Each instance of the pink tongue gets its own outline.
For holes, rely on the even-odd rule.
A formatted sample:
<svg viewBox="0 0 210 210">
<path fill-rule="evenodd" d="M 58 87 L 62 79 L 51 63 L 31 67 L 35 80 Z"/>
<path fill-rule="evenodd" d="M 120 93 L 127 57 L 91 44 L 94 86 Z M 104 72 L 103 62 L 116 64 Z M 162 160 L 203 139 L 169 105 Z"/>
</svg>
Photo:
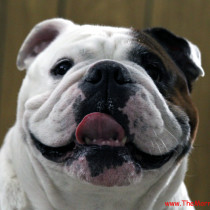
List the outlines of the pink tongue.
<svg viewBox="0 0 210 210">
<path fill-rule="evenodd" d="M 78 143 L 81 144 L 94 144 L 101 145 L 120 146 L 124 146 L 125 142 L 125 134 L 124 130 L 121 125 L 117 122 L 110 116 L 106 114 L 98 112 L 94 112 L 96 113 L 92 113 L 85 116 L 78 126 L 76 130 L 76 138 Z"/>
</svg>

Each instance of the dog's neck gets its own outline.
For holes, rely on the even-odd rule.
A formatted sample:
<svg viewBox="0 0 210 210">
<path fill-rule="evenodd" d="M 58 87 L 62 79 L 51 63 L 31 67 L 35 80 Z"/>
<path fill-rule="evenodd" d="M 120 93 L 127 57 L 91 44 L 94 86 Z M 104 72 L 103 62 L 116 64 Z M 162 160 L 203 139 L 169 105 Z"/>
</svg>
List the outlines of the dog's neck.
<svg viewBox="0 0 210 210">
<path fill-rule="evenodd" d="M 17 175 L 25 191 L 28 198 L 34 207 L 41 210 L 64 209 L 70 206 L 70 209 L 139 209 L 140 206 L 143 209 L 163 209 L 166 201 L 179 201 L 185 199 L 185 200 L 189 199 L 187 192 L 183 183 L 183 181 L 187 166 L 187 157 L 175 168 L 171 168 L 153 185 L 147 188 L 148 184 L 142 182 L 133 186 L 119 187 L 104 187 L 94 186 L 86 183 L 82 183 L 69 177 L 65 174 L 51 169 L 45 169 L 39 161 L 31 155 L 29 157 L 27 147 L 21 139 L 17 145 L 17 141 L 13 141 L 13 154 L 16 153 L 13 157 L 22 157 L 13 160 Z M 29 177 L 27 180 L 23 177 Z"/>
</svg>

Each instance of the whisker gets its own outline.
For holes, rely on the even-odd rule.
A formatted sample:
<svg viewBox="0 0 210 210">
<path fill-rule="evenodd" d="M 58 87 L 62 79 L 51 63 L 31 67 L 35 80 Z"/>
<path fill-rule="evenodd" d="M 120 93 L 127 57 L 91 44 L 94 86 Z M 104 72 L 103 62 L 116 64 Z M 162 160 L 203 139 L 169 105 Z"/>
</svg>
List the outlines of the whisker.
<svg viewBox="0 0 210 210">
<path fill-rule="evenodd" d="M 178 145 L 179 142 L 177 138 L 169 131 L 167 130 L 169 129 L 164 128 L 166 132 L 167 132 L 174 138 Z"/>
<path fill-rule="evenodd" d="M 153 131 L 156 136 L 161 142 L 165 148 L 166 150 L 167 152 L 168 150 L 168 149 L 164 142 L 161 138 L 159 138 L 157 134 L 154 130 L 153 128 Z"/>
<path fill-rule="evenodd" d="M 155 148 L 154 145 L 153 141 L 151 141 L 152 146 L 152 150 Z M 149 152 L 152 156 L 151 148 L 149 148 Z"/>
<path fill-rule="evenodd" d="M 161 150 L 157 142 L 154 143 L 157 145 L 157 146 L 159 150 L 160 154 L 162 154 Z"/>
</svg>

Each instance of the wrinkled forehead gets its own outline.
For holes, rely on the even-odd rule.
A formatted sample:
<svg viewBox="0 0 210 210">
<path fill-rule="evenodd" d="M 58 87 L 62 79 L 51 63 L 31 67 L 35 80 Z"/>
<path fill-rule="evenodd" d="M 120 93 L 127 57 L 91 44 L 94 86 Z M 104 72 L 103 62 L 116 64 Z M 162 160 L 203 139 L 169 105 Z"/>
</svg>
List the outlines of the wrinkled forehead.
<svg viewBox="0 0 210 210">
<path fill-rule="evenodd" d="M 108 27 L 104 26 L 98 26 L 86 25 L 80 26 L 75 24 L 72 28 L 71 26 L 61 34 L 58 38 L 57 42 L 59 42 L 60 43 L 56 43 L 64 46 L 71 45 L 81 45 L 81 47 L 93 47 L 95 46 L 100 47 L 100 46 L 104 47 L 113 45 L 113 47 L 118 47 L 122 44 L 127 45 L 131 44 L 132 38 L 132 30 L 125 28 Z"/>
<path fill-rule="evenodd" d="M 133 43 L 134 36 L 132 34 L 132 30 L 127 28 L 108 27 L 102 26 L 96 26 L 86 25 L 80 26 L 78 25 L 68 26 L 68 28 L 60 34 L 47 50 L 48 51 L 54 52 L 53 55 L 54 59 L 61 57 L 71 56 L 75 57 L 76 62 L 84 59 L 95 58 L 93 59 L 101 58 L 120 59 L 125 57 L 127 52 L 131 49 L 134 44 Z"/>
<path fill-rule="evenodd" d="M 71 26 L 66 30 L 66 34 L 69 34 L 71 39 L 74 40 L 83 39 L 91 37 L 98 38 L 96 37 L 103 39 L 101 38 L 110 39 L 117 37 L 118 38 L 131 38 L 132 30 L 127 28 L 117 27 L 102 26 L 92 25 L 81 25 L 83 26 L 78 25 L 74 25 L 72 28 Z"/>
</svg>

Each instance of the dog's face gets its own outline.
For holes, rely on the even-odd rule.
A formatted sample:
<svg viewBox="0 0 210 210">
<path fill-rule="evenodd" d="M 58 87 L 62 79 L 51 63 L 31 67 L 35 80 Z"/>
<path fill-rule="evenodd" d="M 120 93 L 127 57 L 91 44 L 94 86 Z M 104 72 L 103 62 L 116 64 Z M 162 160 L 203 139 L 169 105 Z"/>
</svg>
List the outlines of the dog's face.
<svg viewBox="0 0 210 210">
<path fill-rule="evenodd" d="M 20 50 L 17 62 L 19 69 L 28 69 L 19 96 L 18 121 L 32 155 L 48 170 L 53 170 L 78 180 L 96 185 L 107 186 L 120 186 L 138 183 L 148 179 L 156 179 L 168 169 L 177 165 L 188 152 L 195 137 L 197 125 L 197 115 L 190 98 L 191 84 L 198 76 L 204 74 L 200 65 L 200 54 L 198 49 L 189 42 L 172 34 L 164 29 L 157 28 L 139 32 L 131 29 L 85 25 L 83 26 L 76 25 L 69 21 L 60 19 L 53 19 L 41 23 L 32 30 Z"/>
</svg>

